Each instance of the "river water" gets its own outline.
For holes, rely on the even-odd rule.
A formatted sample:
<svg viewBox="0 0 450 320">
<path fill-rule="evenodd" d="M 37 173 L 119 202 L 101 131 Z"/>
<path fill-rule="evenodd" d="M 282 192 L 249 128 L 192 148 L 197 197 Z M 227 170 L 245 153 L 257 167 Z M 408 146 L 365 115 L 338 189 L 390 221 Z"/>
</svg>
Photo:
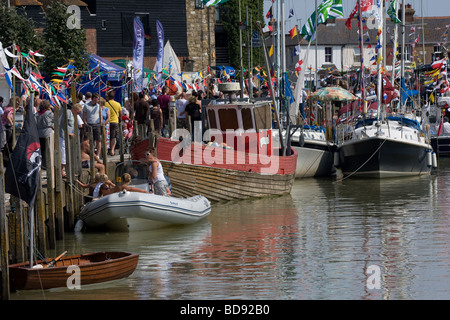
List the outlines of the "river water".
<svg viewBox="0 0 450 320">
<path fill-rule="evenodd" d="M 362 299 L 366 300 L 403 299 L 450 299 L 450 159 L 441 159 L 437 172 L 431 176 L 377 180 L 347 179 L 340 181 L 330 178 L 296 180 L 290 195 L 280 197 L 215 204 L 210 216 L 202 222 L 188 226 L 175 226 L 141 232 L 66 234 L 64 241 L 58 241 L 55 256 L 66 249 L 71 254 L 110 250 L 140 253 L 138 268 L 128 278 L 101 284 L 85 286 L 78 290 L 64 288 L 11 293 L 14 300 L 42 299 L 131 300 L 175 299 L 180 300 L 226 299 L 307 300 Z"/>
</svg>

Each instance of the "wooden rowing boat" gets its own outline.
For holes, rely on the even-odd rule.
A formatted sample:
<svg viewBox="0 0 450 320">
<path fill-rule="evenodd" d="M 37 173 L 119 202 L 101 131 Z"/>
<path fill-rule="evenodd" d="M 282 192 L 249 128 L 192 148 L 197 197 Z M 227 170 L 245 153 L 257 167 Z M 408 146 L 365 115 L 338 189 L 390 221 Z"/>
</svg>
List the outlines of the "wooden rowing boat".
<svg viewBox="0 0 450 320">
<path fill-rule="evenodd" d="M 79 272 L 79 284 L 80 286 L 124 278 L 132 274 L 137 266 L 139 255 L 134 253 L 122 252 L 99 252 L 93 253 L 63 257 L 56 261 L 49 259 L 45 261 L 37 261 L 37 266 L 43 266 L 30 268 L 29 262 L 14 264 L 9 266 L 10 280 L 11 290 L 24 290 L 47 289 L 69 286 L 72 278 L 76 276 L 76 272 Z M 46 266 L 53 263 L 53 266 Z"/>
</svg>

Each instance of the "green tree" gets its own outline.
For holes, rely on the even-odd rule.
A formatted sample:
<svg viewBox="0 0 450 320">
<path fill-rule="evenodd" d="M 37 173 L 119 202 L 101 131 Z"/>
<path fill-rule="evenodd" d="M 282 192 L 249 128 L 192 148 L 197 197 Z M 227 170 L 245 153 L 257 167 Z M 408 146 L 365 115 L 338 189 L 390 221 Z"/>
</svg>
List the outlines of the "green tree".
<svg viewBox="0 0 450 320">
<path fill-rule="evenodd" d="M 43 70 L 46 75 L 50 76 L 55 68 L 68 64 L 69 62 L 80 70 L 84 70 L 87 64 L 86 53 L 86 33 L 84 29 L 80 28 L 68 28 L 67 23 L 71 14 L 67 12 L 67 6 L 59 1 L 54 1 L 45 9 L 46 15 L 46 26 L 43 33 L 43 38 L 45 43 L 43 51 L 46 58 L 43 65 Z"/>
<path fill-rule="evenodd" d="M 7 47 L 11 45 L 16 44 L 22 52 L 26 53 L 30 50 L 36 51 L 42 47 L 42 38 L 40 33 L 35 31 L 35 26 L 33 20 L 27 17 L 25 12 L 23 9 L 14 7 L 8 8 L 4 5 L 0 7 L 0 42 L 2 42 L 3 47 Z"/>
<path fill-rule="evenodd" d="M 243 63 L 244 69 L 249 69 L 248 49 L 251 47 L 247 45 L 247 30 L 257 31 L 256 21 L 264 22 L 263 9 L 263 0 L 241 0 L 239 1 L 229 1 L 221 5 L 220 4 L 221 18 L 228 40 L 228 50 L 230 65 L 237 69 L 240 69 L 240 41 L 239 28 L 242 27 L 242 38 L 243 48 L 242 52 L 243 56 Z M 253 47 L 252 50 L 252 67 L 258 66 L 260 64 L 264 65 L 263 54 L 262 49 Z M 249 21 L 246 21 L 246 12 L 248 6 Z M 241 22 L 239 18 L 239 3 L 240 1 L 241 13 Z"/>
</svg>

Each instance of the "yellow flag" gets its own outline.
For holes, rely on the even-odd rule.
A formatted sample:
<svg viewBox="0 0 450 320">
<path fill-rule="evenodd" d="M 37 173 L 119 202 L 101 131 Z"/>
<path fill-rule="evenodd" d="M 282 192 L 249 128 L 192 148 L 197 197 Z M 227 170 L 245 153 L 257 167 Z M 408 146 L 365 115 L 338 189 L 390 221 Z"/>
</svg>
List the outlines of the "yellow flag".
<svg viewBox="0 0 450 320">
<path fill-rule="evenodd" d="M 434 96 L 432 92 L 429 97 L 429 101 L 432 103 L 434 103 Z"/>
<path fill-rule="evenodd" d="M 269 56 L 272 56 L 273 54 L 273 45 L 272 45 L 269 52 Z"/>
<path fill-rule="evenodd" d="M 378 55 L 377 62 L 376 61 L 377 65 L 381 63 L 382 59 L 383 61 L 382 55 Z"/>
</svg>

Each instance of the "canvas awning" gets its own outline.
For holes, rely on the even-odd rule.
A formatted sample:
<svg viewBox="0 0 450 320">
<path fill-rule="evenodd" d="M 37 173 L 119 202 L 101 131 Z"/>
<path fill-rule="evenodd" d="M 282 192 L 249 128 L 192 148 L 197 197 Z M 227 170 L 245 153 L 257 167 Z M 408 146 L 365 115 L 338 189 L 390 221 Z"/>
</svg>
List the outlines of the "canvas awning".
<svg viewBox="0 0 450 320">
<path fill-rule="evenodd" d="M 101 71 L 106 73 L 108 74 L 107 81 L 120 81 L 121 78 L 122 80 L 123 75 L 126 70 L 122 67 L 117 65 L 112 62 L 105 59 L 95 54 L 91 54 L 89 58 L 89 65 L 91 69 L 95 68 L 95 67 L 99 66 Z"/>
</svg>

